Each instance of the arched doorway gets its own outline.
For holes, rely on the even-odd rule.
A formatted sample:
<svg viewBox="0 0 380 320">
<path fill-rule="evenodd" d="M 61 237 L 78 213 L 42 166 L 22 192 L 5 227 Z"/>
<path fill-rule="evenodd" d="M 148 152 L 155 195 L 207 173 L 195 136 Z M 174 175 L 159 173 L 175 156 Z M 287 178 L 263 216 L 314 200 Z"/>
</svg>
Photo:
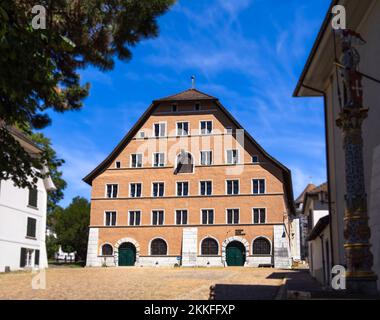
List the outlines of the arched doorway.
<svg viewBox="0 0 380 320">
<path fill-rule="evenodd" d="M 227 266 L 244 266 L 245 261 L 246 257 L 246 251 L 245 247 L 242 242 L 236 241 L 232 241 L 227 245 L 226 250 L 226 258 Z"/>
<path fill-rule="evenodd" d="M 124 242 L 119 246 L 118 251 L 118 265 L 121 266 L 134 266 L 136 261 L 136 248 L 132 243 L 128 242 Z"/>
</svg>

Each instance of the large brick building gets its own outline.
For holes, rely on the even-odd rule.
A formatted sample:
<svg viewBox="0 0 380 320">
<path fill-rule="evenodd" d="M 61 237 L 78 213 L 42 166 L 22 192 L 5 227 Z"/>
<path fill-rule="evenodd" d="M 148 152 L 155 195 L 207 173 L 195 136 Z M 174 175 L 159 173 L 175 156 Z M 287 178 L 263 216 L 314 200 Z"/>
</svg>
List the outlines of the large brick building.
<svg viewBox="0 0 380 320">
<path fill-rule="evenodd" d="M 288 267 L 291 262 L 289 251 L 288 215 L 293 213 L 293 197 L 290 171 L 267 153 L 239 124 L 217 99 L 193 88 L 175 95 L 154 101 L 151 105 L 107 158 L 83 179 L 92 186 L 90 227 L 89 236 L 87 266 L 116 265 L 177 265 L 189 266 L 202 265 L 206 266 L 241 265 L 249 266 L 270 265 L 277 267 Z"/>
</svg>

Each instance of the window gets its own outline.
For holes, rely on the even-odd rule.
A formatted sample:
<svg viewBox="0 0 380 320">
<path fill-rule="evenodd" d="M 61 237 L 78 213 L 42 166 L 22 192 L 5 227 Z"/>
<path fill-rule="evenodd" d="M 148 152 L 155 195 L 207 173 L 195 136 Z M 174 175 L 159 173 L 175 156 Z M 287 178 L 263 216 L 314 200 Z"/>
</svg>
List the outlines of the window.
<svg viewBox="0 0 380 320">
<path fill-rule="evenodd" d="M 187 122 L 177 122 L 177 136 L 185 136 L 189 135 L 189 123 Z"/>
<path fill-rule="evenodd" d="M 116 161 L 115 163 L 115 167 L 117 168 L 121 168 L 121 162 L 120 161 Z"/>
<path fill-rule="evenodd" d="M 153 239 L 151 243 L 151 255 L 167 255 L 167 246 L 166 242 L 162 239 Z"/>
<path fill-rule="evenodd" d="M 153 156 L 153 166 L 156 167 L 164 167 L 165 163 L 165 154 L 163 153 L 154 153 Z"/>
<path fill-rule="evenodd" d="M 109 244 L 104 244 L 102 247 L 102 255 L 105 256 L 112 256 L 113 254 L 113 247 Z"/>
<path fill-rule="evenodd" d="M 139 211 L 129 211 L 129 225 L 132 226 L 136 226 L 140 225 L 141 219 L 141 212 Z"/>
<path fill-rule="evenodd" d="M 176 210 L 176 224 L 179 225 L 186 225 L 187 223 L 188 218 L 188 214 L 187 210 Z"/>
<path fill-rule="evenodd" d="M 212 209 L 203 209 L 201 210 L 202 220 L 202 224 L 214 224 L 214 210 Z"/>
<path fill-rule="evenodd" d="M 188 196 L 189 192 L 188 190 L 189 186 L 188 182 L 177 182 L 177 196 Z"/>
<path fill-rule="evenodd" d="M 266 210 L 263 208 L 254 208 L 253 211 L 253 223 L 256 224 L 264 224 L 266 221 Z"/>
<path fill-rule="evenodd" d="M 164 183 L 162 182 L 158 182 L 160 183 L 153 183 L 152 188 L 152 196 L 155 197 L 163 197 L 164 195 Z"/>
<path fill-rule="evenodd" d="M 173 104 L 171 107 L 172 112 L 177 112 L 178 108 L 177 104 Z"/>
<path fill-rule="evenodd" d="M 235 195 L 239 194 L 239 180 L 227 180 L 226 182 L 227 190 L 227 194 L 230 195 Z"/>
<path fill-rule="evenodd" d="M 271 250 L 271 246 L 269 241 L 267 239 L 260 237 L 262 238 L 258 238 L 253 241 L 253 254 L 256 255 L 270 255 Z"/>
<path fill-rule="evenodd" d="M 35 238 L 36 236 L 36 224 L 37 220 L 33 218 L 28 217 L 27 220 L 27 229 L 26 236 L 28 237 Z"/>
<path fill-rule="evenodd" d="M 164 137 L 166 134 L 166 123 L 155 123 L 154 126 L 154 137 Z"/>
<path fill-rule="evenodd" d="M 29 194 L 28 205 L 32 207 L 37 208 L 38 200 L 38 190 L 35 188 L 30 188 L 29 190 Z"/>
<path fill-rule="evenodd" d="M 162 210 L 153 210 L 152 213 L 152 225 L 163 225 L 164 223 L 164 211 Z"/>
<path fill-rule="evenodd" d="M 142 154 L 132 154 L 131 157 L 131 167 L 134 168 L 138 168 L 142 167 Z"/>
<path fill-rule="evenodd" d="M 142 193 L 142 184 L 140 183 L 131 183 L 130 186 L 130 197 L 134 198 L 139 197 L 141 197 Z"/>
<path fill-rule="evenodd" d="M 239 209 L 227 209 L 227 224 L 238 224 L 239 222 Z"/>
<path fill-rule="evenodd" d="M 116 184 L 107 184 L 106 187 L 106 197 L 109 198 L 117 198 L 118 192 L 118 185 Z"/>
<path fill-rule="evenodd" d="M 226 133 L 230 135 L 231 133 L 232 135 L 233 131 L 232 127 L 228 126 L 227 128 L 226 126 Z"/>
<path fill-rule="evenodd" d="M 190 153 L 184 151 L 180 151 L 182 152 L 177 156 L 177 165 L 175 170 L 174 173 L 175 174 L 192 173 L 193 171 L 193 159 Z"/>
<path fill-rule="evenodd" d="M 239 162 L 239 157 L 238 150 L 234 149 L 232 150 L 227 150 L 227 164 L 238 164 Z"/>
<path fill-rule="evenodd" d="M 201 151 L 201 165 L 211 165 L 212 163 L 212 151 Z"/>
<path fill-rule="evenodd" d="M 32 267 L 32 255 L 34 251 L 35 250 L 25 248 L 21 248 L 20 253 L 20 266 L 21 268 L 28 267 Z M 38 255 L 38 264 L 39 262 L 39 253 Z"/>
<path fill-rule="evenodd" d="M 253 155 L 252 158 L 252 163 L 258 163 L 259 161 L 259 157 L 257 155 Z"/>
<path fill-rule="evenodd" d="M 216 240 L 211 238 L 207 238 L 203 240 L 201 246 L 201 255 L 218 255 L 218 244 Z"/>
<path fill-rule="evenodd" d="M 212 132 L 212 121 L 200 121 L 200 129 L 201 129 L 200 131 L 201 135 L 205 135 L 213 133 Z"/>
<path fill-rule="evenodd" d="M 145 136 L 145 132 L 144 131 L 140 131 L 139 133 L 139 137 L 142 138 L 146 137 Z"/>
<path fill-rule="evenodd" d="M 105 225 L 108 226 L 115 226 L 116 224 L 116 211 L 106 211 L 105 214 Z"/>
<path fill-rule="evenodd" d="M 200 184 L 200 195 L 206 196 L 207 195 L 211 195 L 212 193 L 212 181 L 201 181 Z"/>
<path fill-rule="evenodd" d="M 264 194 L 265 192 L 265 180 L 263 179 L 253 179 L 253 194 Z"/>
<path fill-rule="evenodd" d="M 199 111 L 200 109 L 200 103 L 195 103 L 194 108 L 194 110 Z"/>
</svg>

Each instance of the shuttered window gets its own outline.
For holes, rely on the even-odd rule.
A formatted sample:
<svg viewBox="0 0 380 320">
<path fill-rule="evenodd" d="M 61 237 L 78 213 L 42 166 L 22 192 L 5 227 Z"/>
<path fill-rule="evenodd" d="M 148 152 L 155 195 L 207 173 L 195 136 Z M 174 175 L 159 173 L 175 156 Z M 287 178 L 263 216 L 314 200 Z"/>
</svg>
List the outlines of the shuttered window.
<svg viewBox="0 0 380 320">
<path fill-rule="evenodd" d="M 32 207 L 38 208 L 37 207 L 38 203 L 38 190 L 35 188 L 30 188 L 29 191 L 28 205 Z"/>
<path fill-rule="evenodd" d="M 29 237 L 35 238 L 36 236 L 36 219 L 28 217 L 27 220 L 27 229 L 26 236 Z"/>
</svg>

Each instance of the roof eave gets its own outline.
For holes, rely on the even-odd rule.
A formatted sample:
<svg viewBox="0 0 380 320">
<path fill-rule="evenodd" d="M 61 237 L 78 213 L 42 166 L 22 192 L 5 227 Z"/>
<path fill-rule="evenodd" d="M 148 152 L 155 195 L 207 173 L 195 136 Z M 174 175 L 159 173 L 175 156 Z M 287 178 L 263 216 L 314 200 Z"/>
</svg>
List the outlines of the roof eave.
<svg viewBox="0 0 380 320">
<path fill-rule="evenodd" d="M 321 27 L 308 58 L 300 77 L 298 81 L 295 89 L 293 93 L 293 97 L 301 97 L 300 92 L 301 90 L 304 86 L 304 82 L 307 74 L 316 54 L 318 50 L 324 35 L 330 22 L 332 8 L 339 3 L 339 0 L 333 0 L 327 12 L 324 20 Z M 321 95 L 316 94 L 315 97 L 319 96 Z M 315 95 L 310 95 L 313 96 Z"/>
</svg>

